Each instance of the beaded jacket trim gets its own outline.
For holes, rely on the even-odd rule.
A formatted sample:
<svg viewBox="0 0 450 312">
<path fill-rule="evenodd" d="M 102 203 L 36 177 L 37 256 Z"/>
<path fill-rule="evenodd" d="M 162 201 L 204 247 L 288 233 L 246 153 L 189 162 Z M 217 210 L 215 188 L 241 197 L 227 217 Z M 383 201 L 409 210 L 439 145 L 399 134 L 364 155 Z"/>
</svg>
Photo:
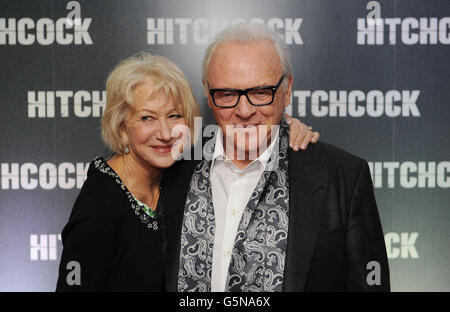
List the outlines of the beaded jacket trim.
<svg viewBox="0 0 450 312">
<path fill-rule="evenodd" d="M 158 222 L 146 213 L 143 206 L 138 203 L 117 174 L 106 162 L 110 157 L 105 160 L 101 157 L 97 157 L 93 162 L 96 169 L 100 172 L 108 175 L 113 178 L 115 181 L 121 188 L 125 193 L 130 204 L 130 206 L 133 210 L 135 215 L 138 216 L 142 223 L 146 224 L 149 229 L 158 230 Z"/>
</svg>

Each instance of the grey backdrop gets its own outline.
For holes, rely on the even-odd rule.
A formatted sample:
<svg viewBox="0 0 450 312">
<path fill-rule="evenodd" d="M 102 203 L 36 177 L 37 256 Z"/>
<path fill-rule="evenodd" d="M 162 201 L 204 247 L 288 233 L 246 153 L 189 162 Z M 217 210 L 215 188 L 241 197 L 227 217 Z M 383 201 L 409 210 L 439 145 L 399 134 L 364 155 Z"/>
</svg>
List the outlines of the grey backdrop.
<svg viewBox="0 0 450 312">
<path fill-rule="evenodd" d="M 81 23 L 76 29 L 64 23 L 76 16 L 77 5 L 66 7 L 69 1 L 55 0 L 0 0 L 0 164 L 0 291 L 54 291 L 62 246 L 59 235 L 67 220 L 86 173 L 88 163 L 96 156 L 110 154 L 100 139 L 100 113 L 105 101 L 103 93 L 106 78 L 113 65 L 140 50 L 149 50 L 168 57 L 178 64 L 191 82 L 205 118 L 202 124 L 213 123 L 213 118 L 205 104 L 200 79 L 200 63 L 209 38 L 222 26 L 237 19 L 262 21 L 274 27 L 287 42 L 294 66 L 294 95 L 288 111 L 321 132 L 321 139 L 367 159 L 370 164 L 390 262 L 392 290 L 397 291 L 450 291 L 449 211 L 450 163 L 449 151 L 450 45 L 450 1 L 386 0 L 367 8 L 368 1 L 297 0 L 213 1 L 196 0 L 110 1 L 99 0 L 79 1 Z M 373 17 L 382 18 L 380 25 L 368 25 Z M 360 116 L 353 112 L 359 108 Z"/>
</svg>

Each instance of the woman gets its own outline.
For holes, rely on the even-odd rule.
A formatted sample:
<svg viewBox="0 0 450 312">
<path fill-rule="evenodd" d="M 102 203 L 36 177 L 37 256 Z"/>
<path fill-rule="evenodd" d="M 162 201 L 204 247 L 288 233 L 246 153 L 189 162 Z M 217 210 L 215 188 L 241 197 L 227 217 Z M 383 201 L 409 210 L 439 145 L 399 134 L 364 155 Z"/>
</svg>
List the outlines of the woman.
<svg viewBox="0 0 450 312">
<path fill-rule="evenodd" d="M 164 268 L 162 260 L 164 234 L 160 226 L 164 210 L 172 207 L 164 207 L 159 200 L 161 190 L 160 185 L 164 170 L 175 163 L 171 153 L 172 147 L 179 138 L 171 136 L 172 128 L 179 125 L 186 125 L 193 132 L 194 117 L 201 114 L 188 82 L 178 67 L 166 58 L 145 53 L 140 53 L 121 62 L 111 73 L 106 83 L 107 103 L 102 122 L 102 139 L 116 153 L 110 158 L 97 157 L 90 165 L 87 178 L 76 200 L 68 223 L 62 233 L 63 249 L 56 291 L 165 291 Z M 301 145 L 305 142 L 317 141 L 318 135 L 305 131 L 305 126 L 295 119 L 291 123 L 293 145 Z"/>
</svg>

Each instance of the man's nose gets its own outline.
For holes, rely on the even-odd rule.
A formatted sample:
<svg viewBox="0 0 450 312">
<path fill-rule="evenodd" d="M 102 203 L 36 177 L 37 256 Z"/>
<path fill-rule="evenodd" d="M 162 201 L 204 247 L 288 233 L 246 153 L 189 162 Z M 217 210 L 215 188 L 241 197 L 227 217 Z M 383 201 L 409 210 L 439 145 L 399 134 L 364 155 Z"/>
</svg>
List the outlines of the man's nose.
<svg viewBox="0 0 450 312">
<path fill-rule="evenodd" d="M 159 124 L 158 139 L 165 141 L 169 141 L 171 138 L 171 128 L 168 123 L 167 120 L 160 120 Z"/>
<path fill-rule="evenodd" d="M 247 97 L 243 94 L 242 94 L 239 99 L 237 107 L 235 111 L 235 112 L 239 117 L 243 119 L 247 119 L 253 115 L 256 111 L 255 107 L 248 101 Z"/>
</svg>

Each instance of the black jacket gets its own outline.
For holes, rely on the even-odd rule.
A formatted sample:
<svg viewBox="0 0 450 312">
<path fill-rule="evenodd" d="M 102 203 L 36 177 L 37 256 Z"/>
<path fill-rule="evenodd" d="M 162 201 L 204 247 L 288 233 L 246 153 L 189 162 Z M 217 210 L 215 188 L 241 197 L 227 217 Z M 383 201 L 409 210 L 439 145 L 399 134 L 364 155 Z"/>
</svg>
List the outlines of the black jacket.
<svg viewBox="0 0 450 312">
<path fill-rule="evenodd" d="M 135 213 L 125 192 L 113 177 L 98 171 L 91 162 L 88 172 L 88 176 L 77 198 L 68 222 L 62 233 L 63 249 L 56 291 L 165 291 L 164 278 L 164 268 L 162 262 L 162 240 L 161 229 L 150 229 L 141 220 L 139 215 Z M 67 275 L 72 280 L 74 267 L 67 265 L 76 260 L 80 266 L 81 285 L 71 285 L 67 283 Z M 158 219 L 162 218 L 163 207 L 160 203 L 157 208 Z"/>
<path fill-rule="evenodd" d="M 389 271 L 383 233 L 374 195 L 373 187 L 367 162 L 362 159 L 323 142 L 308 145 L 308 150 L 296 152 L 289 150 L 289 194 L 290 202 L 288 239 L 283 291 L 390 291 Z M 195 162 L 182 161 L 168 169 L 163 182 L 164 187 L 168 191 L 163 199 L 167 217 L 172 222 L 164 224 L 167 237 L 167 247 L 164 256 L 166 282 L 169 291 L 177 291 L 177 283 L 180 249 L 180 234 L 187 191 Z M 379 272 L 380 286 L 369 282 Z M 368 265 L 371 261 L 377 261 L 380 270 Z"/>
</svg>

